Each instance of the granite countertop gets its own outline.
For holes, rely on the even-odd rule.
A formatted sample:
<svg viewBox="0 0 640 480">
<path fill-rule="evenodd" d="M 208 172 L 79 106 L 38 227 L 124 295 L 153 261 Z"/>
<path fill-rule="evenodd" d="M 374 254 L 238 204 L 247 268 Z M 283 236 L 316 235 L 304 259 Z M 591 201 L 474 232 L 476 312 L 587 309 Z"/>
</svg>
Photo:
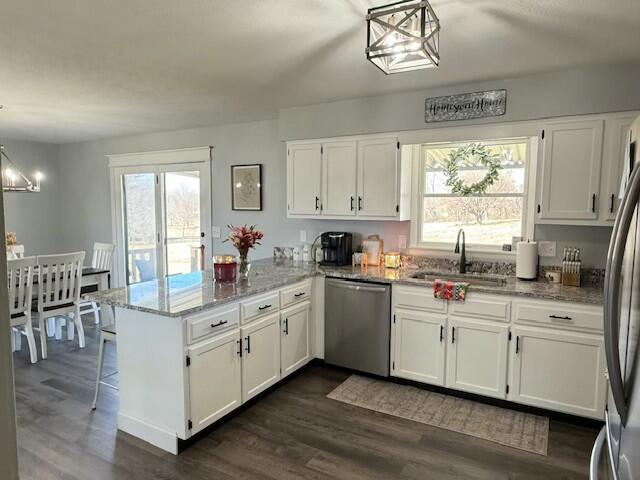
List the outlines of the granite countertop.
<svg viewBox="0 0 640 480">
<path fill-rule="evenodd" d="M 212 271 L 205 271 L 173 276 L 120 288 L 86 294 L 85 299 L 120 307 L 173 317 L 178 317 L 250 296 L 282 287 L 315 276 L 323 276 L 384 283 L 396 283 L 431 288 L 433 281 L 411 278 L 419 269 L 387 269 L 379 267 L 322 267 L 310 262 L 293 262 L 289 260 L 264 259 L 253 262 L 249 280 L 232 283 L 215 283 Z M 492 285 L 471 285 L 468 291 L 601 305 L 603 301 L 602 287 L 572 287 L 549 283 L 545 280 L 523 281 L 507 276 L 505 283 Z M 446 279 L 448 273 L 442 273 L 442 278 Z"/>
</svg>

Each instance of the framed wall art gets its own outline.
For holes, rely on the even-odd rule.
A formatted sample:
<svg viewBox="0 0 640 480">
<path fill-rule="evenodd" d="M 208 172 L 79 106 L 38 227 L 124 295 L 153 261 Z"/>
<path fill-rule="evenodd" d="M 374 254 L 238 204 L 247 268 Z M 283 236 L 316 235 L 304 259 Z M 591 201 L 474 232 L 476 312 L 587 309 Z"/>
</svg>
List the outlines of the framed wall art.
<svg viewBox="0 0 640 480">
<path fill-rule="evenodd" d="M 251 165 L 235 165 L 231 166 L 232 205 L 232 210 L 257 211 L 262 211 L 262 164 L 253 164 Z"/>
</svg>

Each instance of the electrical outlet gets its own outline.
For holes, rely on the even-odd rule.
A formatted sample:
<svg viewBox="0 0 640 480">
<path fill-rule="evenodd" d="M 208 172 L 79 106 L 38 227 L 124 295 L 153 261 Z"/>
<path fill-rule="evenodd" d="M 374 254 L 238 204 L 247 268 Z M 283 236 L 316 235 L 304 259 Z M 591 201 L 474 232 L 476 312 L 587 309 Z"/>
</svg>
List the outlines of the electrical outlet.
<svg viewBox="0 0 640 480">
<path fill-rule="evenodd" d="M 305 242 L 307 241 L 307 231 L 305 230 L 300 230 L 299 233 L 299 241 L 304 243 Z"/>
<path fill-rule="evenodd" d="M 221 228 L 218 226 L 212 226 L 212 237 L 215 238 L 220 238 L 221 236 Z"/>
<path fill-rule="evenodd" d="M 538 253 L 540 257 L 556 257 L 556 241 L 538 241 Z"/>
<path fill-rule="evenodd" d="M 401 249 L 406 249 L 407 247 L 407 236 L 405 235 L 399 235 L 398 238 L 398 248 Z"/>
</svg>

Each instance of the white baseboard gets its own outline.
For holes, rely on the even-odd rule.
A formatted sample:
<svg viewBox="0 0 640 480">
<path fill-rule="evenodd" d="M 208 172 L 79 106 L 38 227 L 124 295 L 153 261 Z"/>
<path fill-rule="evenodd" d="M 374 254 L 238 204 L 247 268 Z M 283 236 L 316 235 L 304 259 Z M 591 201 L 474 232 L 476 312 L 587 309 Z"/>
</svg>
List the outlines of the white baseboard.
<svg viewBox="0 0 640 480">
<path fill-rule="evenodd" d="M 130 434 L 147 442 L 167 452 L 177 455 L 178 451 L 178 439 L 175 432 L 169 432 L 158 428 L 143 421 L 118 412 L 118 429 Z"/>
</svg>

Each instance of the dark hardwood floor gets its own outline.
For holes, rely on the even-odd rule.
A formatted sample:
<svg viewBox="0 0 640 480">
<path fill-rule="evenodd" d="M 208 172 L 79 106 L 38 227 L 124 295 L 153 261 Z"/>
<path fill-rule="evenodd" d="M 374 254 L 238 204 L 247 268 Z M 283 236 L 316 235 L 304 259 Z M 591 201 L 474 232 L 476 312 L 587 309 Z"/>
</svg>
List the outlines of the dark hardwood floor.
<svg viewBox="0 0 640 480">
<path fill-rule="evenodd" d="M 97 330 L 86 317 L 87 348 L 79 350 L 76 342 L 49 341 L 49 360 L 30 366 L 26 347 L 14 355 L 15 368 L 21 479 L 137 479 L 331 479 L 562 479 L 587 478 L 590 449 L 597 431 L 551 420 L 548 453 L 546 457 L 509 448 L 468 436 L 366 410 L 327 399 L 325 395 L 349 376 L 345 372 L 320 365 L 312 365 L 207 435 L 178 456 L 170 455 L 116 429 L 117 392 L 107 388 L 103 389 L 97 411 L 91 411 L 97 353 Z M 105 372 L 115 371 L 115 352 L 111 345 L 106 355 Z"/>
</svg>

